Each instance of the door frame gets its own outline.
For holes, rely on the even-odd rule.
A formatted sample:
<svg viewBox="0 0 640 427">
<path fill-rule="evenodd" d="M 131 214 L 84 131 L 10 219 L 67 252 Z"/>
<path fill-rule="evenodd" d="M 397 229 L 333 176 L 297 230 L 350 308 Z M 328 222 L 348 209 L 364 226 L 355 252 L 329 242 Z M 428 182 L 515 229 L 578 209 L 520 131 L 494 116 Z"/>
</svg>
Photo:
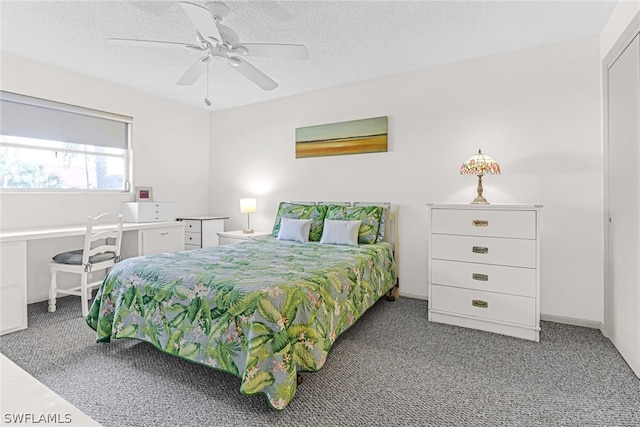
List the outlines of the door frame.
<svg viewBox="0 0 640 427">
<path fill-rule="evenodd" d="M 612 313 L 613 309 L 612 304 L 613 294 L 611 272 L 610 266 L 609 235 L 610 218 L 609 211 L 609 194 L 608 190 L 609 180 L 609 105 L 608 95 L 609 69 L 615 62 L 633 40 L 640 31 L 640 12 L 638 12 L 630 22 L 608 53 L 602 62 L 603 113 L 603 208 L 604 212 L 603 219 L 604 241 L 603 239 L 604 259 L 604 283 L 603 326 L 601 330 L 605 337 L 609 337 L 613 334 L 611 329 L 612 321 Z"/>
</svg>

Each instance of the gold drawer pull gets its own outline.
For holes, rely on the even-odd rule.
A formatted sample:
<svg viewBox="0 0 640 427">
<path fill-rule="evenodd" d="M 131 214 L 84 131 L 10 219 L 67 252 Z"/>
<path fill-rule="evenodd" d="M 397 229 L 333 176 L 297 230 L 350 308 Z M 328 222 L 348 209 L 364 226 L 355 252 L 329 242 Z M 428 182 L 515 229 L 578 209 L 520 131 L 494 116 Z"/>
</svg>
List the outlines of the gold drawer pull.
<svg viewBox="0 0 640 427">
<path fill-rule="evenodd" d="M 168 232 L 163 232 L 159 234 L 163 236 L 165 235 L 168 235 L 170 233 Z"/>
<path fill-rule="evenodd" d="M 488 275 L 486 274 L 473 273 L 471 277 L 475 280 L 482 281 L 488 281 Z"/>
<path fill-rule="evenodd" d="M 482 254 L 488 254 L 488 247 L 474 246 L 472 247 L 472 251 L 473 253 Z"/>
<path fill-rule="evenodd" d="M 488 303 L 487 301 L 479 300 L 472 300 L 472 305 L 473 307 L 484 308 L 488 308 Z"/>
<path fill-rule="evenodd" d="M 489 223 L 488 220 L 485 220 L 476 219 L 472 220 L 472 226 L 477 227 L 488 227 Z"/>
</svg>

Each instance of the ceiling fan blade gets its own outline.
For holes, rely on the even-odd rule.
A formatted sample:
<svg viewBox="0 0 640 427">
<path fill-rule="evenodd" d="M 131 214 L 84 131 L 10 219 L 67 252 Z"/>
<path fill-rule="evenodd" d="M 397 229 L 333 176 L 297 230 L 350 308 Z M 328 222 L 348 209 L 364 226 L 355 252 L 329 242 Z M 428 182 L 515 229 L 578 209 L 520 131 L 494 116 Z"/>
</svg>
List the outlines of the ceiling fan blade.
<svg viewBox="0 0 640 427">
<path fill-rule="evenodd" d="M 231 28 L 216 22 L 216 26 L 220 33 L 223 39 L 223 41 L 227 42 L 233 45 L 239 42 L 239 37 L 237 33 L 232 29 Z"/>
<path fill-rule="evenodd" d="M 233 54 L 233 49 L 243 47 L 247 49 L 247 56 L 271 57 L 289 59 L 306 59 L 309 57 L 309 53 L 305 46 L 297 44 L 275 44 L 253 43 L 242 43 L 233 47 L 231 51 Z"/>
<path fill-rule="evenodd" d="M 218 41 L 222 41 L 221 35 L 208 9 L 204 7 L 192 3 L 184 2 L 179 2 L 180 5 L 192 22 L 201 36 L 207 39 L 213 38 Z"/>
<path fill-rule="evenodd" d="M 164 41 L 146 40 L 131 39 L 117 38 L 109 38 L 108 41 L 114 44 L 127 46 L 148 47 L 155 47 L 178 48 L 183 48 L 201 50 L 201 47 L 197 45 L 186 43 Z"/>
<path fill-rule="evenodd" d="M 194 62 L 180 78 L 176 83 L 178 85 L 185 86 L 192 85 L 204 72 L 206 67 L 206 63 L 210 58 L 206 57 L 200 58 Z"/>
<path fill-rule="evenodd" d="M 227 63 L 234 69 L 263 89 L 267 91 L 272 90 L 278 87 L 278 83 L 273 80 L 261 71 L 239 57 L 230 57 Z"/>
</svg>

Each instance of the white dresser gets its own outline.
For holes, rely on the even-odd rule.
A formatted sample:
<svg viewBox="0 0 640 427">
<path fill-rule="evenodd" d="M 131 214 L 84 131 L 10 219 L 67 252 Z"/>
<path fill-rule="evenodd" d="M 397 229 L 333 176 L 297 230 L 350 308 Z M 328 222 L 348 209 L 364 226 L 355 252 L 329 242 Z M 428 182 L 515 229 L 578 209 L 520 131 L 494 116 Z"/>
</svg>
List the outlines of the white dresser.
<svg viewBox="0 0 640 427">
<path fill-rule="evenodd" d="M 224 220 L 229 218 L 227 217 L 198 216 L 186 217 L 178 218 L 178 221 L 184 222 L 185 226 L 185 233 L 184 237 L 185 249 L 192 249 L 212 247 L 219 245 L 218 233 L 224 231 Z"/>
<path fill-rule="evenodd" d="M 540 243 L 540 217 L 541 205 L 489 205 L 467 204 L 434 204 L 427 204 L 429 211 L 429 290 L 429 320 L 539 341 Z"/>
<path fill-rule="evenodd" d="M 155 222 L 172 221 L 176 219 L 174 202 L 123 202 L 121 205 L 121 214 L 122 212 L 124 222 Z"/>
</svg>

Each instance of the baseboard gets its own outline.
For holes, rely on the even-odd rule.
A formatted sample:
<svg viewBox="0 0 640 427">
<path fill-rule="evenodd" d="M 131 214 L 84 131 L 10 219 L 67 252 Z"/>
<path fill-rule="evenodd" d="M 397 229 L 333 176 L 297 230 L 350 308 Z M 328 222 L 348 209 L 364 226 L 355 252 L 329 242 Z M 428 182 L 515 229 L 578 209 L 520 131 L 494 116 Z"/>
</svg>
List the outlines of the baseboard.
<svg viewBox="0 0 640 427">
<path fill-rule="evenodd" d="M 602 322 L 595 321 L 555 315 L 543 314 L 541 312 L 540 317 L 541 321 L 546 321 L 584 327 L 602 330 L 603 326 Z"/>
<path fill-rule="evenodd" d="M 404 297 L 408 298 L 424 300 L 428 300 L 428 296 L 426 295 L 415 294 L 411 293 L 403 292 L 401 288 L 400 289 L 400 297 Z"/>
<path fill-rule="evenodd" d="M 602 322 L 584 319 L 562 316 L 546 314 L 540 313 L 540 320 L 545 321 L 589 328 L 596 329 L 603 331 L 604 327 Z M 413 298 L 413 299 L 428 300 L 428 296 L 419 294 L 404 292 L 400 289 L 400 297 Z"/>
</svg>

